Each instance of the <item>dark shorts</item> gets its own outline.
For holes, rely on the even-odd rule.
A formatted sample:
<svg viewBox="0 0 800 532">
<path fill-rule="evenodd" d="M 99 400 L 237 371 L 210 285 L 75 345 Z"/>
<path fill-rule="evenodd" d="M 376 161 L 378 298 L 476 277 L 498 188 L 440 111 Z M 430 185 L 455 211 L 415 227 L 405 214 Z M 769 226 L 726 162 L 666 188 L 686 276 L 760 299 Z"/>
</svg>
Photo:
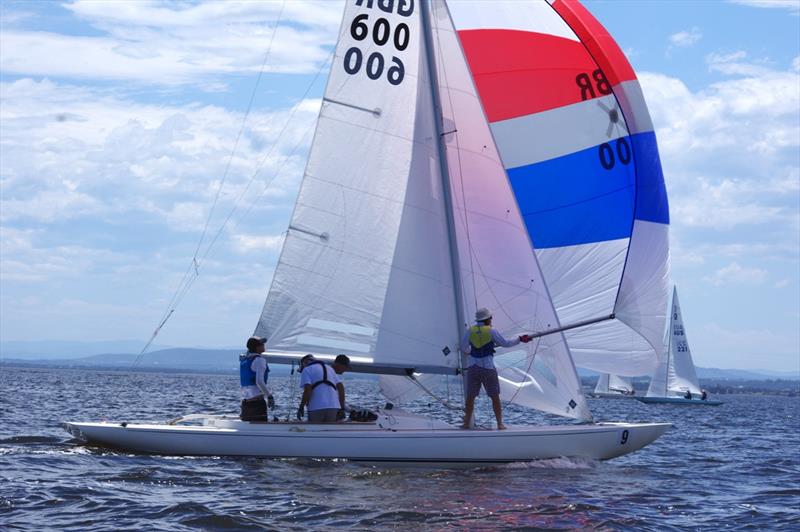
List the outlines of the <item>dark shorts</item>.
<svg viewBox="0 0 800 532">
<path fill-rule="evenodd" d="M 244 421 L 268 421 L 267 412 L 267 405 L 263 397 L 260 397 L 254 400 L 242 400 L 241 405 L 241 411 L 240 418 Z"/>
<path fill-rule="evenodd" d="M 336 408 L 328 409 L 321 409 L 310 411 L 308 413 L 308 421 L 311 423 L 334 423 L 338 420 L 337 415 L 340 410 Z"/>
<path fill-rule="evenodd" d="M 481 386 L 483 386 L 488 396 L 491 397 L 499 396 L 500 390 L 498 375 L 495 369 L 482 368 L 478 366 L 470 366 L 467 371 L 467 388 L 466 392 L 467 398 L 475 398 L 479 394 Z"/>
</svg>

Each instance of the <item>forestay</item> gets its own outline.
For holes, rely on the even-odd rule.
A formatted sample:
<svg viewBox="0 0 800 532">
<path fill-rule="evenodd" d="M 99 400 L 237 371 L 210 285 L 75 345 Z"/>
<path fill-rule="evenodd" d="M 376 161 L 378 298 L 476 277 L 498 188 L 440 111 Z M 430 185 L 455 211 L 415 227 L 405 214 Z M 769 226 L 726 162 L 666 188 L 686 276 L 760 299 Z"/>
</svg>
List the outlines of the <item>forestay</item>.
<svg viewBox="0 0 800 532">
<path fill-rule="evenodd" d="M 665 346 L 666 352 L 662 362 L 653 376 L 647 393 L 647 397 L 683 396 L 687 390 L 698 397 L 702 392 L 696 374 L 682 318 L 676 286 L 673 291 L 668 338 Z"/>
<path fill-rule="evenodd" d="M 621 50 L 604 29 L 578 2 L 567 0 L 527 2 L 505 1 L 450 2 L 450 10 L 484 109 L 558 313 L 562 326 L 615 314 L 616 318 L 565 333 L 577 366 L 628 376 L 651 373 L 660 354 L 668 290 L 668 204 L 652 125 L 637 78 Z"/>
</svg>

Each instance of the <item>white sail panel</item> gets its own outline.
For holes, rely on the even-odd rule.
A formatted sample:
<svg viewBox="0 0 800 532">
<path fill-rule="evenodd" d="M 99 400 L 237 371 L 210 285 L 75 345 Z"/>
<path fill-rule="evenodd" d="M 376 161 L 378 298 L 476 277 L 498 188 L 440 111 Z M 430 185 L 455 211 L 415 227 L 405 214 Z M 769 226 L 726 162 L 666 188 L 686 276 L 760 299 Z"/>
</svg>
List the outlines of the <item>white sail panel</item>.
<svg viewBox="0 0 800 532">
<path fill-rule="evenodd" d="M 632 394 L 635 391 L 630 379 L 616 375 L 604 373 L 600 375 L 593 393 L 602 394 L 616 393 L 626 395 Z"/>
<path fill-rule="evenodd" d="M 682 396 L 688 391 L 698 397 L 702 392 L 697 377 L 686 334 L 676 288 L 673 289 L 670 322 L 668 334 L 667 353 L 657 371 L 653 376 L 647 395 L 659 397 L 670 396 Z"/>
<path fill-rule="evenodd" d="M 464 315 L 470 319 L 479 307 L 491 308 L 494 317 L 493 326 L 507 337 L 558 327 L 558 320 L 502 163 L 446 7 L 442 1 L 432 2 L 434 41 L 447 159 L 453 203 L 464 303 Z M 501 348 L 494 357 L 501 382 L 501 397 L 505 400 L 564 416 L 588 420 L 591 416 L 565 341 L 561 334 L 555 334 L 505 352 Z"/>
<path fill-rule="evenodd" d="M 336 354 L 342 352 L 383 363 L 456 366 L 456 356 L 445 357 L 441 349 L 457 350 L 458 334 L 451 264 L 431 98 L 418 5 L 394 6 L 392 14 L 381 10 L 378 2 L 347 2 L 337 48 L 304 178 L 284 246 L 256 333 L 269 338 L 268 349 L 275 352 Z"/>
</svg>

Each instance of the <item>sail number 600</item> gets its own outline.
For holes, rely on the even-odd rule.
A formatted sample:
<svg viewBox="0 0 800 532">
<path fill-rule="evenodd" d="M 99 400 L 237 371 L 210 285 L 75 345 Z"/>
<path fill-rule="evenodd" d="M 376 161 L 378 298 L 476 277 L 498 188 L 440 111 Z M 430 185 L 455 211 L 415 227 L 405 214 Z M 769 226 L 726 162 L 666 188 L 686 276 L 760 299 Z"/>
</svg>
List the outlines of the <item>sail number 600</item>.
<svg viewBox="0 0 800 532">
<path fill-rule="evenodd" d="M 409 26 L 404 23 L 400 23 L 392 30 L 390 22 L 385 18 L 381 17 L 376 20 L 370 32 L 369 21 L 369 14 L 363 13 L 354 18 L 350 27 L 350 34 L 355 41 L 363 41 L 371 35 L 374 43 L 381 48 L 390 41 L 396 50 L 402 52 L 408 47 L 411 38 Z M 365 73 L 369 79 L 376 80 L 382 77 L 387 61 L 383 54 L 379 51 L 372 52 L 364 61 L 364 54 L 360 48 L 356 46 L 350 48 L 345 52 L 343 64 L 346 74 L 356 75 L 365 65 Z M 386 70 L 386 77 L 390 84 L 398 85 L 403 81 L 405 72 L 402 60 L 392 54 L 390 61 L 391 65 Z"/>
</svg>

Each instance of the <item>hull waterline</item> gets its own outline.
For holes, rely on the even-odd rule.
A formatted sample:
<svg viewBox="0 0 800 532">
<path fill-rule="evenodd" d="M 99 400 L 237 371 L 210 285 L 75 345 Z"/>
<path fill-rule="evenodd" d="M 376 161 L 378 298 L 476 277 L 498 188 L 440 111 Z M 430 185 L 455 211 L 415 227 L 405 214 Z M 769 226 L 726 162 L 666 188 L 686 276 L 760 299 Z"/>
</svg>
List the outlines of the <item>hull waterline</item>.
<svg viewBox="0 0 800 532">
<path fill-rule="evenodd" d="M 633 452 L 651 443 L 664 433 L 671 425 L 663 423 L 632 424 L 628 423 L 524 427 L 510 427 L 506 430 L 465 430 L 449 427 L 424 428 L 382 427 L 380 422 L 373 423 L 310 424 L 306 423 L 251 423 L 234 420 L 219 420 L 204 426 L 112 423 L 64 423 L 64 428 L 74 436 L 88 443 L 131 452 L 171 455 L 222 456 L 254 456 L 268 458 L 332 458 L 372 462 L 402 462 L 448 464 L 483 464 L 525 461 L 561 457 L 570 457 L 605 460 Z"/>
</svg>

